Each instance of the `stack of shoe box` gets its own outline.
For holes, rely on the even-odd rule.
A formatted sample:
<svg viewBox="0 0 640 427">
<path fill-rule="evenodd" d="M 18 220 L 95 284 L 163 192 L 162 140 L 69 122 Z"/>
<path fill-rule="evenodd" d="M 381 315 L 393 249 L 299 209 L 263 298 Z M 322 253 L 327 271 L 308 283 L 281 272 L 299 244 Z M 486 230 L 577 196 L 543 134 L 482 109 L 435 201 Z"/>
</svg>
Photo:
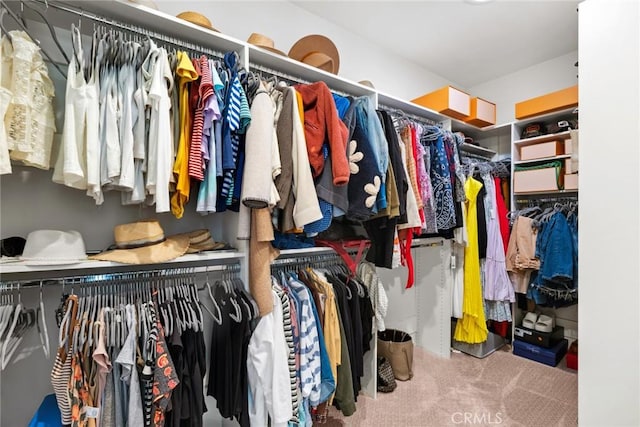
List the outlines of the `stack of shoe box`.
<svg viewBox="0 0 640 427">
<path fill-rule="evenodd" d="M 515 327 L 513 347 L 513 353 L 519 356 L 552 366 L 556 366 L 565 355 L 568 347 L 568 342 L 564 337 L 564 327 L 556 326 L 554 318 L 546 315 L 529 312 L 525 317 L 521 326 Z"/>
</svg>

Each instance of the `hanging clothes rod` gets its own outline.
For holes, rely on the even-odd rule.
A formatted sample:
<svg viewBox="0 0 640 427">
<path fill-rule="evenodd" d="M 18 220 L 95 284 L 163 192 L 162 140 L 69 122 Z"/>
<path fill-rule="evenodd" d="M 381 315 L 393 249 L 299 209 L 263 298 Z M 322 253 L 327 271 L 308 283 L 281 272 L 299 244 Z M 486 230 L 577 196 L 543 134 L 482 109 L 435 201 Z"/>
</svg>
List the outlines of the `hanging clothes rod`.
<svg viewBox="0 0 640 427">
<path fill-rule="evenodd" d="M 554 203 L 571 202 L 578 203 L 578 193 L 576 192 L 574 193 L 564 194 L 556 196 L 546 196 L 541 197 L 534 194 L 530 195 L 518 195 L 518 198 L 514 201 L 517 203 L 532 203 L 536 204 L 549 203 Z M 523 197 L 530 197 L 528 198 L 521 198 Z"/>
<path fill-rule="evenodd" d="M 221 58 L 225 57 L 222 52 L 209 48 L 207 48 L 195 43 L 186 41 L 170 36 L 142 27 L 94 14 L 72 6 L 55 2 L 44 0 L 33 0 L 45 5 L 48 9 L 49 7 L 84 18 L 118 28 L 133 34 L 141 34 L 153 39 L 158 42 L 189 50 L 196 51 L 200 53 Z"/>
<path fill-rule="evenodd" d="M 478 154 L 476 154 L 460 150 L 460 154 L 461 158 L 466 158 L 483 161 L 490 161 L 491 158 Z"/>
<path fill-rule="evenodd" d="M 342 263 L 342 259 L 338 254 L 334 253 L 327 253 L 323 254 L 316 254 L 294 257 L 290 258 L 276 259 L 271 263 L 271 267 L 276 267 L 288 265 L 293 265 L 315 263 L 338 262 Z"/>
<path fill-rule="evenodd" d="M 309 84 L 314 83 L 305 79 L 277 70 L 272 69 L 268 67 L 258 64 L 250 63 L 249 67 L 251 71 L 258 71 L 259 74 L 262 73 L 279 78 L 286 80 L 290 83 L 305 84 Z M 345 97 L 354 96 L 349 94 L 329 88 L 331 92 L 341 96 Z"/>
<path fill-rule="evenodd" d="M 418 122 L 421 124 L 432 126 L 436 126 L 441 127 L 441 123 L 435 121 L 427 118 L 422 117 L 409 113 L 407 113 L 400 109 L 394 108 L 382 104 L 378 104 L 378 109 L 383 110 L 389 113 L 389 114 L 407 118 Z"/>
<path fill-rule="evenodd" d="M 147 280 L 182 277 L 200 273 L 207 273 L 217 271 L 230 274 L 238 274 L 240 270 L 239 262 L 227 264 L 191 267 L 173 267 L 161 269 L 144 270 L 125 272 L 101 273 L 90 273 L 82 275 L 64 276 L 54 278 L 50 277 L 46 277 L 10 280 L 4 280 L 0 281 L 0 285 L 7 284 L 19 285 L 25 288 L 32 287 L 36 287 L 42 284 L 49 285 L 79 285 L 99 283 L 105 281 L 132 280 Z"/>
<path fill-rule="evenodd" d="M 288 81 L 297 83 L 302 84 L 310 84 L 310 82 L 299 77 L 295 76 L 276 70 L 263 66 L 258 64 L 250 63 L 250 70 L 256 70 L 260 73 L 264 73 L 270 76 L 281 78 Z"/>
</svg>

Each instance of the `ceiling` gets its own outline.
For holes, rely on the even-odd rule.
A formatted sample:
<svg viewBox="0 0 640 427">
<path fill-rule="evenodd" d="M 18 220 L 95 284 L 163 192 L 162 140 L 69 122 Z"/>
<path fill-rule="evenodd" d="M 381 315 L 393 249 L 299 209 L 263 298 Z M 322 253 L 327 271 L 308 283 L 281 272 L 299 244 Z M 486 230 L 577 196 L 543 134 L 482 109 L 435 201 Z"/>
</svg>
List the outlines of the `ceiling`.
<svg viewBox="0 0 640 427">
<path fill-rule="evenodd" d="M 346 1 L 327 0 L 323 1 L 291 1 L 300 7 L 359 35 L 463 87 L 469 88 L 516 71 L 577 50 L 578 46 L 578 25 L 577 0 L 497 0 L 474 4 L 472 0 L 384 1 Z"/>
</svg>

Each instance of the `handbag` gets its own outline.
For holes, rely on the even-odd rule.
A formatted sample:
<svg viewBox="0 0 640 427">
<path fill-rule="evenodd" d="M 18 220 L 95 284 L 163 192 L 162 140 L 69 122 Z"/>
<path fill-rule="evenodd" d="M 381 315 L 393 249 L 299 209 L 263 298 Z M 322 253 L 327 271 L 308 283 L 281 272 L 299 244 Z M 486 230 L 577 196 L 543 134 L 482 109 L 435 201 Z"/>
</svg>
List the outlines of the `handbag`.
<svg viewBox="0 0 640 427">
<path fill-rule="evenodd" d="M 397 380 L 405 381 L 410 380 L 413 376 L 412 366 L 413 364 L 413 342 L 411 336 L 407 333 L 402 331 L 390 329 L 383 331 L 379 331 L 377 342 L 378 347 L 377 352 L 378 357 L 383 357 L 388 360 L 393 370 L 394 376 Z"/>
<path fill-rule="evenodd" d="M 395 390 L 397 386 L 395 379 L 393 370 L 390 363 L 386 358 L 382 357 L 377 357 L 377 390 L 386 393 L 391 392 Z"/>
</svg>

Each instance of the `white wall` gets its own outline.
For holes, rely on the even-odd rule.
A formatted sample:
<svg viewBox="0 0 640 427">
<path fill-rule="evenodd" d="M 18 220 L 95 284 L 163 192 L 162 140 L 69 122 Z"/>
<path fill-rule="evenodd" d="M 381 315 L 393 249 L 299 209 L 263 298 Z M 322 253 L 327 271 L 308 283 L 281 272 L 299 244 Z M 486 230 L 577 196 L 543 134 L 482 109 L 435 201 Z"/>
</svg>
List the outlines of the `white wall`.
<svg viewBox="0 0 640 427">
<path fill-rule="evenodd" d="M 287 53 L 292 45 L 301 38 L 310 34 L 321 34 L 331 38 L 340 53 L 340 66 L 339 75 L 352 81 L 371 80 L 378 90 L 405 99 L 412 99 L 419 93 L 426 93 L 448 84 L 454 83 L 394 54 L 351 32 L 286 1 L 171 1 L 155 0 L 161 11 L 175 15 L 186 10 L 195 10 L 210 18 L 214 27 L 223 33 L 242 40 L 247 40 L 252 32 L 263 34 L 274 40 L 276 48 Z"/>
<path fill-rule="evenodd" d="M 580 259 L 579 403 L 579 421 L 581 426 L 640 426 L 640 293 L 638 284 L 640 251 L 639 227 L 640 223 L 639 164 L 640 70 L 640 4 L 635 0 L 588 0 L 580 4 L 579 30 L 580 62 L 580 190 Z"/>
<path fill-rule="evenodd" d="M 578 59 L 578 52 L 574 51 L 567 54 L 501 77 L 469 88 L 469 93 L 486 99 L 497 104 L 497 124 L 509 123 L 515 119 L 515 103 L 534 97 L 575 85 L 578 81 L 578 68 L 573 65 Z"/>
</svg>

